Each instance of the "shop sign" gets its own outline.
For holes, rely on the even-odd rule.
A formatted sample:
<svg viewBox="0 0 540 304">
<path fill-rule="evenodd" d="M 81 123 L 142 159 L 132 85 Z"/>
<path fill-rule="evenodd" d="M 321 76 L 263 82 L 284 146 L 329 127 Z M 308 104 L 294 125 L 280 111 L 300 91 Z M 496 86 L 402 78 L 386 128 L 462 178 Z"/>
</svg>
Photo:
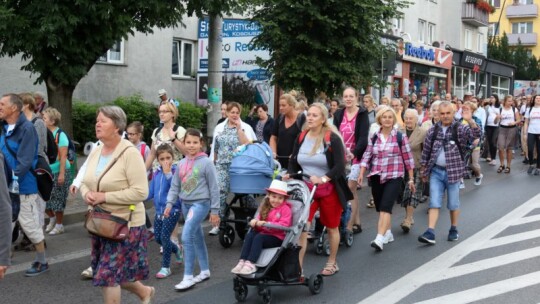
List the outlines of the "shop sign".
<svg viewBox="0 0 540 304">
<path fill-rule="evenodd" d="M 446 69 L 450 69 L 452 66 L 452 52 L 447 50 L 434 47 L 427 45 L 418 45 L 411 42 L 406 42 L 403 46 L 403 50 L 398 50 L 398 54 L 402 55 L 402 60 L 409 61 L 442 68 Z M 398 43 L 398 48 L 400 46 Z"/>
<path fill-rule="evenodd" d="M 485 60 L 486 60 L 484 56 L 470 52 L 466 51 L 464 51 L 461 57 L 460 64 L 460 66 L 471 69 L 475 72 L 479 72 L 482 67 L 484 66 Z"/>
</svg>

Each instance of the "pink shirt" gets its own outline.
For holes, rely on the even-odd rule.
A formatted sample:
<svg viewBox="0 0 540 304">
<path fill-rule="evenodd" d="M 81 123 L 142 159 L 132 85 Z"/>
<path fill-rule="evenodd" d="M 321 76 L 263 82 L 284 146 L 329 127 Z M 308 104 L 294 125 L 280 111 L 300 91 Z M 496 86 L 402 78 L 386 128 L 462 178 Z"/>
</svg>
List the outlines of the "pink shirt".
<svg viewBox="0 0 540 304">
<path fill-rule="evenodd" d="M 355 134 L 356 118 L 357 120 L 358 111 L 349 121 L 347 116 L 347 112 L 345 110 L 343 119 L 340 125 L 340 126 L 339 130 L 343 138 L 344 143 L 346 148 L 350 151 L 353 152 L 356 144 L 354 136 Z M 357 163 L 356 159 L 353 163 Z"/>
<path fill-rule="evenodd" d="M 272 224 L 286 227 L 290 227 L 292 223 L 292 215 L 291 206 L 285 200 L 281 205 L 271 209 L 268 214 L 267 218 L 265 221 Z M 285 238 L 286 232 L 281 230 L 274 229 L 262 227 L 255 227 L 256 230 L 263 234 L 272 235 L 282 240 Z M 257 217 L 258 220 L 260 220 L 260 213 Z"/>
</svg>

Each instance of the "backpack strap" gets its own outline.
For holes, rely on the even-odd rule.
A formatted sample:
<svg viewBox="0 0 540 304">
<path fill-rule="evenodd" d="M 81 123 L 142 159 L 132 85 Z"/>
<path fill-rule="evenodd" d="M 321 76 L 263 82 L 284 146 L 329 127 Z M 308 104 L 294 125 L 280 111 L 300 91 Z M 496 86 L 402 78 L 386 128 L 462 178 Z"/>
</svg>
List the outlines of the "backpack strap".
<svg viewBox="0 0 540 304">
<path fill-rule="evenodd" d="M 304 140 L 306 135 L 307 135 L 308 131 L 309 130 L 303 130 L 298 136 L 298 143 L 301 145 L 302 144 Z"/>
<path fill-rule="evenodd" d="M 399 131 L 397 131 L 397 142 L 400 149 L 400 152 L 402 148 L 403 134 L 403 133 Z"/>
<path fill-rule="evenodd" d="M 459 141 L 458 135 L 458 131 L 459 123 L 457 123 L 455 122 L 452 126 L 452 139 L 457 145 L 461 160 L 463 161 L 464 159 L 464 153 L 463 153 L 461 144 Z"/>
<path fill-rule="evenodd" d="M 332 151 L 331 146 L 331 135 L 332 131 L 331 130 L 327 130 L 325 133 L 324 138 L 324 143 L 325 149 L 325 153 L 327 150 L 331 152 Z"/>
<path fill-rule="evenodd" d="M 38 119 L 40 118 L 36 116 L 37 117 L 35 117 L 31 120 L 32 124 L 36 124 L 35 123 L 37 120 Z"/>
<path fill-rule="evenodd" d="M 141 151 L 141 154 L 144 160 L 146 149 L 146 144 L 144 143 L 142 143 L 140 153 Z"/>
</svg>

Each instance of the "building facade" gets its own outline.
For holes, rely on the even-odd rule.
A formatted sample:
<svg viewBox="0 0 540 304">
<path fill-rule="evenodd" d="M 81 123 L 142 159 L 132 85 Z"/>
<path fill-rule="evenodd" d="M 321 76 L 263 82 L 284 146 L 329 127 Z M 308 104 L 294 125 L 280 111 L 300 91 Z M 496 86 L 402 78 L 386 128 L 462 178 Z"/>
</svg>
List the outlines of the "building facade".
<svg viewBox="0 0 540 304">
<path fill-rule="evenodd" d="M 78 84 L 73 94 L 74 99 L 92 102 L 105 102 L 113 100 L 120 96 L 129 96 L 137 93 L 142 95 L 146 100 L 158 102 L 158 90 L 163 88 L 168 92 L 168 96 L 187 102 L 196 103 L 196 84 L 198 44 L 197 40 L 198 18 L 185 16 L 183 20 L 185 27 L 180 26 L 172 28 L 160 29 L 154 29 L 154 33 L 146 35 L 137 32 L 126 40 L 119 41 L 105 54 L 100 58 L 85 77 Z M 39 91 L 46 92 L 45 84 L 35 85 L 36 76 L 20 70 L 21 66 L 25 64 L 20 57 L 2 57 L 0 61 L 1 70 L 0 77 L 0 92 L 26 92 Z"/>
</svg>

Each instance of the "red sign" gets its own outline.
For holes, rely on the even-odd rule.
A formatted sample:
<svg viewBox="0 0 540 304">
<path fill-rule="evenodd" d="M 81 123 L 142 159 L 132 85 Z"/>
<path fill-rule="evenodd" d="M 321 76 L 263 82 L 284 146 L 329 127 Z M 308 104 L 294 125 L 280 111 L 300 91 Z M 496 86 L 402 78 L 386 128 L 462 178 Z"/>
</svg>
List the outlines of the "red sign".
<svg viewBox="0 0 540 304">
<path fill-rule="evenodd" d="M 444 49 L 436 48 L 435 49 L 435 65 L 446 69 L 450 69 L 452 66 L 452 61 L 453 53 L 450 51 Z"/>
</svg>

